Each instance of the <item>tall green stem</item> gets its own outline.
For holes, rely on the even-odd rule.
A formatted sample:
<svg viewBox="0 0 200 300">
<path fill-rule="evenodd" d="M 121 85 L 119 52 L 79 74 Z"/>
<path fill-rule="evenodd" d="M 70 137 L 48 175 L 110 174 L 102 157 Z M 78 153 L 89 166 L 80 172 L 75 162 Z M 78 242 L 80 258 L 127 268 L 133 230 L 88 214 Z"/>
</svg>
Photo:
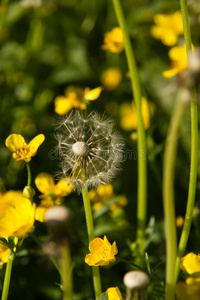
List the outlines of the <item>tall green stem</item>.
<svg viewBox="0 0 200 300">
<path fill-rule="evenodd" d="M 27 162 L 26 164 L 28 177 L 27 182 L 27 186 L 31 186 L 31 173 L 30 164 Z"/>
<path fill-rule="evenodd" d="M 185 251 L 189 236 L 192 220 L 193 209 L 195 204 L 196 184 L 197 177 L 198 155 L 198 124 L 197 105 L 196 92 L 196 88 L 191 89 L 191 156 L 190 171 L 189 188 L 185 220 L 180 240 L 178 247 L 178 252 L 176 262 L 176 280 L 178 279 L 179 271 L 179 267 L 180 263 Z M 180 0 L 181 6 L 184 32 L 185 42 L 186 46 L 187 56 L 191 50 L 191 37 L 190 30 L 188 13 L 187 4 L 187 0 Z"/>
<path fill-rule="evenodd" d="M 88 191 L 84 184 L 82 186 L 82 195 L 83 199 L 84 207 L 85 212 L 87 229 L 89 242 L 91 242 L 94 238 L 94 229 L 93 220 L 90 202 L 89 198 Z M 100 276 L 99 267 L 95 266 L 92 267 L 93 276 L 93 280 L 95 295 L 95 299 L 98 300 L 101 294 L 101 281 Z"/>
<path fill-rule="evenodd" d="M 73 299 L 72 284 L 72 273 L 71 258 L 69 245 L 67 240 L 65 239 L 64 239 L 61 246 L 61 264 L 60 262 L 62 272 L 62 276 L 61 276 L 63 288 L 63 300 L 71 300 Z"/>
<path fill-rule="evenodd" d="M 178 95 L 178 99 L 171 118 L 170 125 L 168 131 L 165 148 L 164 154 L 163 171 L 163 195 L 164 217 L 165 222 L 166 242 L 166 293 L 165 300 L 173 300 L 175 296 L 175 274 L 174 269 L 176 258 L 177 247 L 176 226 L 175 210 L 174 197 L 174 173 L 175 161 L 177 149 L 178 136 L 181 123 L 184 113 L 186 105 L 179 93 Z"/>
<path fill-rule="evenodd" d="M 9 291 L 10 281 L 11 276 L 12 268 L 14 258 L 14 254 L 10 249 L 9 253 L 9 257 L 6 267 L 5 277 L 4 279 L 3 290 L 1 300 L 7 300 Z"/>
<path fill-rule="evenodd" d="M 125 51 L 128 65 L 130 73 L 131 83 L 137 112 L 138 126 L 137 130 L 138 134 L 138 190 L 137 213 L 137 233 L 136 240 L 138 248 L 138 252 L 140 255 L 144 255 L 144 240 L 146 224 L 147 196 L 147 170 L 146 147 L 146 140 L 141 109 L 141 91 L 139 77 L 134 55 L 126 23 L 122 8 L 119 0 L 112 0 L 116 15 L 123 34 Z"/>
</svg>

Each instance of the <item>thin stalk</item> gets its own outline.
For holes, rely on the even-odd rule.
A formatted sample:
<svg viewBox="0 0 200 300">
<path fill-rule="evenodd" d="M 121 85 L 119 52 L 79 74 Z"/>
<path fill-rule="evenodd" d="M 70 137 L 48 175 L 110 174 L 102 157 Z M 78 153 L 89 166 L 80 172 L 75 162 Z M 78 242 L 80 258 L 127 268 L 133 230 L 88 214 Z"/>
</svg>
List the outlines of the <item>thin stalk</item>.
<svg viewBox="0 0 200 300">
<path fill-rule="evenodd" d="M 175 275 L 174 268 L 176 259 L 177 249 L 176 223 L 175 211 L 174 196 L 174 175 L 175 161 L 177 150 L 178 136 L 180 127 L 184 114 L 186 107 L 186 102 L 182 98 L 180 94 L 178 94 L 177 102 L 174 109 L 171 119 L 168 131 L 165 148 L 164 154 L 163 171 L 163 195 L 164 217 L 165 222 L 166 242 L 166 291 L 165 300 L 174 300 L 175 294 Z"/>
<path fill-rule="evenodd" d="M 1 300 L 7 300 L 9 291 L 10 281 L 11 276 L 12 268 L 14 258 L 14 254 L 10 249 L 9 252 L 9 257 L 6 267 L 5 277 L 4 279 L 3 290 Z"/>
<path fill-rule="evenodd" d="M 138 249 L 138 253 L 142 256 L 144 255 L 144 243 L 146 223 L 147 197 L 147 170 L 146 147 L 146 139 L 143 121 L 141 109 L 141 90 L 138 72 L 132 47 L 126 23 L 121 4 L 119 0 L 112 0 L 116 15 L 123 34 L 125 51 L 127 59 L 128 66 L 130 73 L 131 82 L 136 108 L 138 123 L 137 131 L 138 135 L 138 185 L 137 218 L 137 224 L 136 241 Z"/>
<path fill-rule="evenodd" d="M 185 252 L 189 236 L 192 220 L 193 211 L 195 202 L 196 186 L 197 177 L 198 155 L 198 120 L 197 107 L 196 88 L 191 89 L 191 153 L 190 172 L 189 187 L 187 203 L 186 211 L 185 220 L 183 228 L 178 247 L 178 252 L 177 256 L 175 269 L 176 273 L 176 280 L 178 279 L 180 268 L 179 268 L 181 260 Z M 184 34 L 187 54 L 187 57 L 192 48 L 190 29 L 187 4 L 187 0 L 180 0 L 181 5 Z"/>
<path fill-rule="evenodd" d="M 61 277 L 63 289 L 63 300 L 71 300 L 73 299 L 72 294 L 73 296 L 72 287 L 72 275 L 71 262 L 71 258 L 69 245 L 67 240 L 63 240 L 61 247 L 61 261 L 60 263 L 62 271 L 62 275 Z"/>
<path fill-rule="evenodd" d="M 30 165 L 27 161 L 26 165 L 28 177 L 27 182 L 27 186 L 31 186 L 31 172 Z"/>
<path fill-rule="evenodd" d="M 93 220 L 90 202 L 88 193 L 88 189 L 86 188 L 84 184 L 82 186 L 82 194 L 84 207 L 86 219 L 86 223 L 88 235 L 89 243 L 94 239 L 94 229 Z M 95 295 L 95 299 L 98 300 L 102 292 L 101 287 L 101 281 L 100 276 L 99 267 L 95 266 L 92 267 L 93 276 L 93 280 Z"/>
</svg>

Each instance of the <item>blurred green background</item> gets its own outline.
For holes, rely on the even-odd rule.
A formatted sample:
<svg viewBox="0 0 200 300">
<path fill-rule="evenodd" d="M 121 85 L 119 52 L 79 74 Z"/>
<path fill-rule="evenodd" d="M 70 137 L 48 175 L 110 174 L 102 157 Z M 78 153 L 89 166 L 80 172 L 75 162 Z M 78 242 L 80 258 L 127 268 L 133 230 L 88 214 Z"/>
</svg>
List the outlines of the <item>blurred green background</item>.
<svg viewBox="0 0 200 300">
<path fill-rule="evenodd" d="M 5 140 L 10 133 L 20 133 L 28 141 L 38 134 L 43 133 L 46 139 L 31 162 L 33 180 L 39 172 L 47 172 L 53 175 L 58 171 L 58 159 L 52 159 L 49 153 L 56 145 L 53 122 L 56 117 L 54 110 L 54 99 L 59 95 L 63 95 L 65 89 L 71 85 L 94 88 L 101 85 L 100 76 L 103 70 L 112 66 L 119 68 L 122 73 L 122 83 L 113 91 L 103 90 L 98 100 L 90 103 L 87 108 L 87 114 L 93 110 L 110 115 L 116 121 L 116 127 L 126 143 L 125 151 L 137 150 L 137 140 L 131 138 L 131 132 L 124 131 L 120 126 L 120 105 L 125 102 L 132 102 L 131 84 L 129 79 L 125 53 L 115 54 L 106 52 L 101 49 L 105 32 L 118 25 L 111 1 L 105 0 L 4 1 L 0 4 L 0 152 L 0 175 L 7 190 L 22 190 L 26 184 L 27 176 L 25 165 L 14 161 L 5 145 Z M 157 13 L 170 13 L 179 9 L 179 1 L 141 0 L 127 0 L 122 3 L 141 79 L 143 95 L 155 105 L 155 112 L 151 120 L 151 127 L 147 130 L 148 176 L 148 220 L 153 216 L 149 233 L 148 239 L 150 243 L 147 250 L 152 267 L 165 259 L 162 198 L 162 163 L 163 149 L 170 117 L 178 88 L 176 82 L 162 77 L 162 71 L 169 67 L 168 48 L 150 35 L 150 29 L 153 24 L 153 16 Z M 15 260 L 11 281 L 10 300 L 26 299 L 30 300 L 49 299 L 61 299 L 60 279 L 56 269 L 45 254 L 45 250 L 39 247 L 31 237 L 27 237 Z M 123 165 L 123 169 L 113 182 L 116 195 L 125 194 L 129 204 L 122 210 L 115 212 L 107 211 L 95 220 L 96 235 L 102 237 L 105 233 L 111 242 L 116 240 L 120 257 L 132 260 L 133 250 L 131 246 L 135 239 L 137 188 L 137 159 L 127 159 Z M 88 246 L 84 212 L 81 197 L 73 193 L 63 201 L 72 211 L 72 227 L 73 235 L 72 248 L 75 299 L 93 299 L 91 268 L 84 263 L 85 254 L 88 253 Z M 188 108 L 181 131 L 176 165 L 175 190 L 177 215 L 184 215 L 187 196 L 190 159 L 190 113 Z M 124 263 L 115 262 L 111 267 L 101 268 L 103 291 L 112 286 L 118 286 L 125 296 L 125 288 L 123 284 L 123 274 L 132 268 Z M 200 5 L 198 0 L 190 0 L 189 5 L 193 43 L 198 47 L 200 40 L 200 17 Z M 197 252 L 200 246 L 199 231 L 199 212 L 193 223 L 192 231 L 187 250 Z M 152 293 L 151 299 L 162 299 L 162 286 L 161 282 L 164 278 L 164 263 L 159 266 L 157 273 L 160 283 L 152 282 L 152 289 L 156 286 L 161 291 L 158 298 Z M 48 233 L 45 224 L 36 222 L 34 234 L 44 242 L 48 240 Z M 200 200 L 200 180 L 197 184 L 197 208 Z M 5 269 L 0 270 L 1 288 Z M 35 200 L 39 204 L 37 190 Z"/>
</svg>

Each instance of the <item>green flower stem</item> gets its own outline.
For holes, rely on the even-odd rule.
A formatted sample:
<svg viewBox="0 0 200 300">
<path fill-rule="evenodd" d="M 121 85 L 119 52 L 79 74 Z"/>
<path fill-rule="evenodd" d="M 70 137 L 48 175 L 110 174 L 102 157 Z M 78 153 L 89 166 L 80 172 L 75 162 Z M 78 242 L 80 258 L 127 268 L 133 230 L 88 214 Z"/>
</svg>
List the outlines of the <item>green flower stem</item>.
<svg viewBox="0 0 200 300">
<path fill-rule="evenodd" d="M 190 171 L 189 188 L 187 204 L 186 211 L 185 220 L 181 236 L 178 247 L 178 252 L 176 262 L 176 281 L 178 278 L 179 272 L 180 268 L 179 268 L 181 260 L 184 255 L 189 236 L 192 220 L 193 210 L 195 202 L 196 186 L 197 175 L 198 157 L 198 120 L 197 109 L 196 92 L 196 88 L 191 89 L 191 158 Z M 190 30 L 188 13 L 187 4 L 187 0 L 180 0 L 181 5 L 182 15 L 184 32 L 187 56 L 191 50 L 191 37 Z"/>
<path fill-rule="evenodd" d="M 138 126 L 137 130 L 138 134 L 138 190 L 137 213 L 137 232 L 136 241 L 138 249 L 138 253 L 143 256 L 145 251 L 144 246 L 145 230 L 146 226 L 147 194 L 147 174 L 146 145 L 146 140 L 141 109 L 141 91 L 138 71 L 137 68 L 131 43 L 127 28 L 125 19 L 120 2 L 119 0 L 112 0 L 116 15 L 123 34 L 125 50 L 128 65 L 130 73 L 131 83 L 135 102 L 138 121 Z"/>
<path fill-rule="evenodd" d="M 89 244 L 94 238 L 94 229 L 93 220 L 90 202 L 89 198 L 88 191 L 84 184 L 82 186 L 82 193 L 84 208 L 85 212 L 87 229 L 88 234 Z M 102 292 L 101 285 L 101 281 L 100 276 L 99 267 L 95 266 L 92 267 L 93 276 L 93 280 L 95 295 L 95 299 L 98 300 Z"/>
<path fill-rule="evenodd" d="M 12 268 L 14 258 L 14 254 L 10 249 L 9 253 L 9 257 L 6 267 L 5 277 L 4 279 L 3 290 L 1 300 L 7 300 L 9 291 L 10 281 L 11 276 Z"/>
<path fill-rule="evenodd" d="M 61 263 L 60 261 L 61 268 L 62 272 L 61 270 L 62 275 L 61 277 L 62 281 L 63 293 L 63 300 L 71 300 L 73 299 L 72 284 L 72 276 L 71 257 L 70 252 L 69 245 L 67 240 L 63 240 L 61 247 Z"/>
<path fill-rule="evenodd" d="M 26 165 L 28 177 L 27 182 L 27 186 L 31 186 L 31 172 L 30 165 L 27 161 Z"/>
<path fill-rule="evenodd" d="M 176 224 L 175 210 L 174 197 L 174 173 L 175 161 L 177 150 L 178 136 L 180 127 L 184 114 L 186 107 L 186 101 L 183 100 L 181 95 L 178 92 L 177 98 L 177 102 L 174 109 L 171 119 L 168 131 L 165 148 L 164 154 L 163 171 L 163 195 L 164 217 L 165 222 L 166 242 L 166 293 L 165 300 L 174 300 L 175 294 L 175 274 L 174 269 L 176 258 L 177 247 Z"/>
</svg>

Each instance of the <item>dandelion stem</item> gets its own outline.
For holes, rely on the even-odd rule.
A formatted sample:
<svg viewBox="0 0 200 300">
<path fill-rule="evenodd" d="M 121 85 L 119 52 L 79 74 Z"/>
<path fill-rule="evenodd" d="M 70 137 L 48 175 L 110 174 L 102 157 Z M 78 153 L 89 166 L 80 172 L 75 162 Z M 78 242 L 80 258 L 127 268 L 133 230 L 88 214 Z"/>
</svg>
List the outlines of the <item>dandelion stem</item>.
<svg viewBox="0 0 200 300">
<path fill-rule="evenodd" d="M 90 202 L 88 193 L 88 189 L 86 188 L 84 184 L 82 184 L 82 195 L 83 199 L 84 207 L 85 212 L 87 229 L 89 242 L 91 242 L 94 238 L 94 229 L 93 220 Z M 93 266 L 92 268 L 93 276 L 93 280 L 95 295 L 95 299 L 98 300 L 101 294 L 101 282 L 99 268 L 98 266 Z"/>
<path fill-rule="evenodd" d="M 166 242 L 166 291 L 165 300 L 173 300 L 175 296 L 175 274 L 174 269 L 176 258 L 177 247 L 176 224 L 175 214 L 174 191 L 174 171 L 176 154 L 177 152 L 178 136 L 182 120 L 185 110 L 186 106 L 186 102 L 182 99 L 182 95 L 178 92 L 177 100 L 171 119 L 168 131 L 165 148 L 164 154 L 163 171 L 163 195 L 164 217 L 165 222 Z"/>
<path fill-rule="evenodd" d="M 30 165 L 27 161 L 26 165 L 28 177 L 27 182 L 27 186 L 31 186 L 31 172 Z"/>
<path fill-rule="evenodd" d="M 6 267 L 5 277 L 4 279 L 3 290 L 1 300 L 7 300 L 9 291 L 10 281 L 11 276 L 12 268 L 14 258 L 14 254 L 10 249 L 9 253 L 9 257 Z"/>
<path fill-rule="evenodd" d="M 63 300 L 72 300 L 72 277 L 71 262 L 71 258 L 69 246 L 67 239 L 63 240 L 61 248 L 61 266 L 62 272 L 61 270 L 62 276 L 61 275 L 63 290 Z"/>
<path fill-rule="evenodd" d="M 191 91 L 191 106 L 190 110 L 191 114 L 191 159 L 190 170 L 189 189 L 187 203 L 186 211 L 185 220 L 183 228 L 178 247 L 178 252 L 176 262 L 176 280 L 178 279 L 179 271 L 179 267 L 180 263 L 185 251 L 189 236 L 192 220 L 193 210 L 195 202 L 196 186 L 197 175 L 198 157 L 198 118 L 197 111 L 196 90 L 195 86 Z M 187 0 L 180 0 L 181 5 L 182 15 L 185 41 L 187 54 L 187 57 L 190 50 L 191 52 L 191 38 L 189 22 L 187 3 Z"/>
<path fill-rule="evenodd" d="M 147 194 L 147 174 L 146 145 L 146 140 L 141 109 L 141 91 L 139 77 L 134 55 L 130 39 L 128 32 L 126 23 L 122 8 L 119 0 L 112 0 L 116 15 L 120 26 L 123 33 L 125 49 L 126 56 L 129 69 L 130 73 L 131 82 L 136 108 L 138 122 L 138 126 L 137 130 L 138 134 L 138 191 L 137 214 L 137 232 L 136 241 L 138 249 L 138 254 L 143 256 L 145 251 L 144 246 L 145 230 L 146 226 Z"/>
</svg>

